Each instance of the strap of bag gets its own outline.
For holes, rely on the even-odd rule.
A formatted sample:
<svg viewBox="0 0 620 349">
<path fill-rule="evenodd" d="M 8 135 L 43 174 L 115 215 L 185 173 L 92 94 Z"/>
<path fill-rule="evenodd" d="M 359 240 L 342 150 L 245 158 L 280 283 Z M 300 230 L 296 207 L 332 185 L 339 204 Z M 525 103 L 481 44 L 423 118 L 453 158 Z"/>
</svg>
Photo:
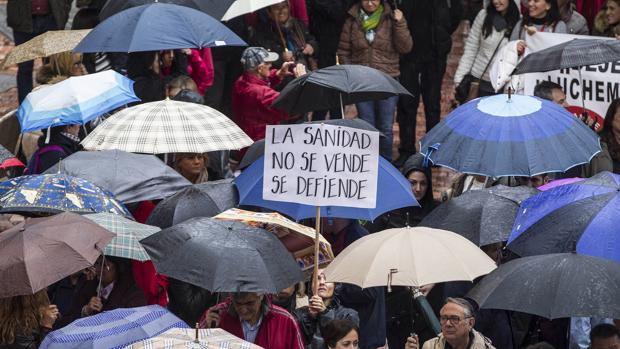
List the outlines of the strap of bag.
<svg viewBox="0 0 620 349">
<path fill-rule="evenodd" d="M 490 58 L 481 76 L 480 80 L 482 80 L 482 78 L 486 73 L 488 69 L 493 61 L 494 58 L 498 51 L 498 50 L 502 43 L 505 37 L 503 35 L 499 42 L 494 51 L 492 56 Z"/>
</svg>

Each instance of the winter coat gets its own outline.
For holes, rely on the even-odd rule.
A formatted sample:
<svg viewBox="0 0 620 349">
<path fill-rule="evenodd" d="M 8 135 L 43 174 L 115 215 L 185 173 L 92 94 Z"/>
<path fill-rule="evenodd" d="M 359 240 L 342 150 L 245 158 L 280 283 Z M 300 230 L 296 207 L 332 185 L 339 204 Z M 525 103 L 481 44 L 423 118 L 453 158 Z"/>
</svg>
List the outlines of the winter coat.
<svg viewBox="0 0 620 349">
<path fill-rule="evenodd" d="M 571 34 L 580 35 L 589 35 L 589 31 L 588 24 L 584 16 L 578 12 L 573 9 L 569 20 L 565 22 L 567 27 L 567 33 Z"/>
<path fill-rule="evenodd" d="M 32 33 L 33 29 L 31 10 L 31 0 L 8 0 L 6 11 L 7 11 L 7 25 L 16 31 L 23 32 Z M 72 0 L 49 0 L 50 10 L 55 20 L 58 30 L 64 29 L 68 19 L 71 6 Z"/>
<path fill-rule="evenodd" d="M 200 95 L 204 95 L 206 90 L 213 85 L 214 79 L 214 68 L 212 56 L 210 48 L 204 48 L 200 49 L 191 49 L 191 55 L 188 56 L 188 65 L 187 70 L 188 74 L 196 84 Z"/>
<path fill-rule="evenodd" d="M 156 53 L 147 51 L 130 53 L 127 64 L 127 76 L 134 81 L 134 93 L 142 100 L 137 103 L 144 103 L 163 100 L 165 99 L 165 92 L 166 84 L 176 77 L 182 75 L 187 75 L 187 68 L 188 64 L 187 55 L 183 54 L 179 49 L 174 51 L 175 57 L 171 67 L 168 68 L 165 75 L 162 68 L 162 74 L 156 74 L 151 68 Z"/>
<path fill-rule="evenodd" d="M 374 287 L 362 289 L 358 286 L 350 284 L 343 284 L 339 293 L 342 305 L 349 308 L 353 309 L 358 312 L 360 327 L 360 338 L 359 349 L 373 349 L 385 346 L 386 336 L 386 310 L 385 287 Z"/>
<path fill-rule="evenodd" d="M 470 342 L 473 338 L 473 342 L 467 347 L 470 349 L 495 349 L 490 340 L 480 333 L 473 329 L 470 333 Z M 424 343 L 422 349 L 442 349 L 446 348 L 446 341 L 442 334 L 439 334 L 438 336 Z"/>
<path fill-rule="evenodd" d="M 296 309 L 295 314 L 307 349 L 324 349 L 324 341 L 322 337 L 322 330 L 330 321 L 347 319 L 359 326 L 359 318 L 357 313 L 354 309 L 347 308 L 341 305 L 337 298 L 334 298 L 330 304 L 323 313 L 317 315 L 314 319 L 310 314 L 307 307 Z"/>
<path fill-rule="evenodd" d="M 49 143 L 45 143 L 46 138 L 45 134 L 40 137 L 37 142 L 40 150 L 44 147 L 53 145 L 62 147 L 63 151 L 58 151 L 52 150 L 39 155 L 39 162 L 37 174 L 43 173 L 61 160 L 82 149 L 81 145 L 79 143 L 60 133 L 53 133 L 50 137 Z"/>
<path fill-rule="evenodd" d="M 0 349 L 37 349 L 42 341 L 49 332 L 49 329 L 41 327 L 39 329 L 35 330 L 29 335 L 16 335 L 13 344 L 0 344 Z"/>
<path fill-rule="evenodd" d="M 566 23 L 560 20 L 553 26 L 549 26 L 537 25 L 532 23 L 531 25 L 535 27 L 538 32 L 563 33 L 567 33 L 567 28 Z M 523 18 L 517 22 L 514 28 L 510 37 L 510 40 L 525 40 L 525 36 L 527 32 L 525 28 L 523 28 Z"/>
<path fill-rule="evenodd" d="M 273 68 L 280 68 L 284 62 L 282 59 L 282 54 L 285 50 L 276 25 L 272 20 L 258 24 L 250 36 L 249 42 L 251 46 L 262 47 L 277 54 L 281 56 L 273 64 Z M 280 25 L 280 29 L 285 39 L 288 37 L 295 42 L 296 49 L 300 52 L 292 52 L 291 47 L 287 48 L 295 55 L 295 62 L 305 64 L 309 69 L 309 64 L 308 57 L 301 53 L 304 48 L 304 44 L 308 44 L 312 46 L 316 54 L 319 48 L 315 38 L 310 33 L 305 24 L 300 20 L 290 17 L 290 29 L 286 29 L 284 26 Z M 288 36 L 287 31 L 291 31 Z"/>
<path fill-rule="evenodd" d="M 393 77 L 397 77 L 400 75 L 399 64 L 400 56 L 410 52 L 413 46 L 413 40 L 407 26 L 407 22 L 404 17 L 398 22 L 393 19 L 392 11 L 390 7 L 387 3 L 383 3 L 384 9 L 378 25 L 375 29 L 376 35 L 372 43 L 369 43 L 362 28 L 362 23 L 358 17 L 360 9 L 359 3 L 352 6 L 348 13 L 349 15 L 344 24 L 340 38 L 338 53 L 341 64 L 355 64 L 368 66 L 380 70 Z"/>
<path fill-rule="evenodd" d="M 279 124 L 281 121 L 289 119 L 289 114 L 272 108 L 272 104 L 279 94 L 273 87 L 280 83 L 276 69 L 272 69 L 268 81 L 250 73 L 246 72 L 235 83 L 232 93 L 233 119 L 246 134 L 254 140 L 259 140 L 265 138 L 266 125 Z"/>
<path fill-rule="evenodd" d="M 316 39 L 320 49 L 317 56 L 319 68 L 336 65 L 336 54 L 343 25 L 347 16 L 348 9 L 353 5 L 353 0 L 307 0 L 309 16 L 313 19 L 310 23 L 310 31 Z"/>
</svg>

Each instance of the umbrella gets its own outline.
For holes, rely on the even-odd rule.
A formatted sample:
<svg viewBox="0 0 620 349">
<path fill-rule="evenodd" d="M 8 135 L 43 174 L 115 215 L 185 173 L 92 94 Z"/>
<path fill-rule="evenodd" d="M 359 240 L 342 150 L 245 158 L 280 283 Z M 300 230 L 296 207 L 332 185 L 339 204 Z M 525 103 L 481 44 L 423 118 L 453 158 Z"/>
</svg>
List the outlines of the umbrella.
<svg viewBox="0 0 620 349">
<path fill-rule="evenodd" d="M 235 0 L 228 8 L 221 18 L 223 21 L 227 21 L 231 19 L 239 16 L 257 11 L 268 6 L 276 4 L 282 1 L 280 0 Z"/>
<path fill-rule="evenodd" d="M 102 21 L 122 11 L 135 7 L 143 5 L 150 4 L 157 2 L 184 6 L 192 8 L 203 12 L 216 19 L 220 19 L 230 5 L 235 0 L 108 0 L 99 13 L 99 17 Z"/>
<path fill-rule="evenodd" d="M 62 174 L 47 174 L 45 175 L 35 175 L 23 176 L 5 181 L 0 183 L 0 213 L 6 213 L 23 212 L 53 214 L 68 211 L 79 213 L 85 213 L 108 212 L 129 217 L 131 216 L 127 209 L 107 191 L 86 180 Z"/>
<path fill-rule="evenodd" d="M 53 85 L 38 89 L 28 94 L 26 98 L 20 105 L 16 114 L 21 126 L 22 133 L 56 126 L 74 124 L 83 124 L 107 112 L 125 104 L 141 100 L 134 94 L 133 81 L 111 70 L 98 73 L 80 76 L 72 77 Z"/>
<path fill-rule="evenodd" d="M 121 308 L 100 313 L 96 315 L 79 319 L 64 327 L 48 334 L 40 345 L 39 349 L 96 349 L 100 348 L 113 349 L 119 349 L 131 344 L 160 334 L 172 328 L 188 328 L 184 322 L 164 308 L 158 305 L 152 305 L 134 308 Z"/>
<path fill-rule="evenodd" d="M 508 187 L 501 185 L 487 189 L 467 191 L 462 195 L 443 203 L 432 211 L 418 225 L 455 232 L 465 237 L 478 246 L 482 246 L 508 240 L 509 235 L 518 212 L 520 203 L 527 198 L 538 193 L 536 189 L 523 186 L 517 187 Z"/>
<path fill-rule="evenodd" d="M 450 168 L 459 172 L 488 176 L 531 176 L 552 172 L 563 172 L 580 164 L 588 163 L 594 155 L 601 151 L 598 136 L 582 122 L 555 103 L 535 97 L 519 95 L 496 95 L 476 99 L 461 106 L 452 112 L 449 116 L 425 135 L 421 142 L 421 151 L 433 164 Z"/>
<path fill-rule="evenodd" d="M 562 185 L 574 183 L 583 180 L 583 178 L 578 177 L 574 177 L 572 178 L 565 178 L 561 179 L 553 180 L 548 183 L 538 187 L 537 189 L 541 191 L 545 191 L 556 187 Z"/>
<path fill-rule="evenodd" d="M 107 151 L 87 152 L 83 151 L 74 153 L 49 169 L 44 173 L 63 173 L 88 180 L 112 192 L 119 201 L 126 203 L 163 199 L 191 185 L 189 181 L 159 159 L 152 155 L 127 153 L 119 150 L 105 150 Z"/>
<path fill-rule="evenodd" d="M 376 69 L 370 67 L 357 65 L 336 65 L 313 71 L 295 79 L 286 85 L 272 106 L 292 114 L 302 114 L 310 111 L 323 110 L 364 101 L 384 99 L 396 95 L 411 95 L 406 89 L 392 77 Z"/>
<path fill-rule="evenodd" d="M 212 217 L 230 208 L 237 206 L 239 201 L 237 191 L 231 179 L 223 179 L 225 180 L 214 181 L 193 185 L 162 201 L 157 205 L 148 218 L 146 223 L 164 229 L 192 218 L 197 217 Z"/>
<path fill-rule="evenodd" d="M 84 30 L 60 30 L 48 31 L 22 44 L 15 47 L 10 51 L 2 65 L 2 70 L 9 65 L 24 62 L 40 58 L 67 51 L 72 51 L 75 47 L 90 31 L 90 29 Z"/>
<path fill-rule="evenodd" d="M 609 172 L 602 172 L 592 177 L 572 184 L 562 185 L 540 193 L 524 201 L 514 223 L 508 243 L 508 248 L 520 256 L 527 256 L 550 253 L 571 252 L 575 249 L 579 253 L 617 261 L 620 264 L 620 235 L 617 230 L 620 225 L 620 176 Z"/>
<path fill-rule="evenodd" d="M 116 234 L 116 236 L 106 247 L 103 253 L 108 256 L 113 256 L 131 259 L 141 261 L 145 261 L 150 260 L 144 248 L 137 242 L 161 230 L 157 227 L 151 226 L 133 221 L 118 215 L 107 213 L 86 214 L 84 217 L 89 219 L 106 229 Z"/>
<path fill-rule="evenodd" d="M 535 52 L 528 54 L 517 66 L 513 74 L 520 74 L 536 72 L 543 72 L 562 69 L 596 65 L 609 62 L 614 62 L 620 60 L 620 44 L 617 40 L 586 38 L 588 39 L 573 39 L 551 47 Z"/>
<path fill-rule="evenodd" d="M 150 256 L 158 273 L 204 288 L 213 292 L 245 292 L 276 293 L 283 289 L 303 280 L 303 275 L 298 265 L 276 236 L 267 231 L 238 222 L 216 220 L 202 217 L 194 218 L 166 229 L 140 241 Z"/>
<path fill-rule="evenodd" d="M 25 165 L 10 152 L 10 151 L 0 144 L 0 169 L 3 169 L 11 167 L 25 167 Z"/>
<path fill-rule="evenodd" d="M 405 177 L 385 159 L 379 156 L 379 170 L 377 184 L 376 208 L 358 208 L 335 206 L 322 206 L 320 216 L 325 217 L 334 217 L 373 220 L 381 214 L 398 208 L 412 206 L 419 206 L 411 190 L 411 185 Z M 315 217 L 316 211 L 316 206 L 297 203 L 264 200 L 262 196 L 263 182 L 263 156 L 239 175 L 235 180 L 239 192 L 240 204 L 264 207 L 287 215 L 297 220 Z"/>
<path fill-rule="evenodd" d="M 155 154 L 187 152 L 192 153 L 201 153 L 210 151 L 240 149 L 252 145 L 252 140 L 230 119 L 216 110 L 204 105 L 192 103 L 167 100 L 141 104 L 114 114 L 101 124 L 82 141 L 84 148 L 92 150 L 106 150 L 117 149 L 129 152 Z"/>
<path fill-rule="evenodd" d="M 485 277 L 468 293 L 467 297 L 476 301 L 481 308 L 505 309 L 538 315 L 550 319 L 570 317 L 593 317 L 616 318 L 620 317 L 620 298 L 617 293 L 620 288 L 620 264 L 598 258 L 571 253 L 562 253 L 520 258 L 502 265 Z"/>
<path fill-rule="evenodd" d="M 421 286 L 433 283 L 453 281 L 471 281 L 492 271 L 497 265 L 481 250 L 464 237 L 448 231 L 423 227 L 390 229 L 362 237 L 344 249 L 324 271 L 327 281 L 351 283 L 363 288 L 379 286 Z"/>
<path fill-rule="evenodd" d="M 202 12 L 188 7 L 162 3 L 154 3 L 131 8 L 109 17 L 94 28 L 74 50 L 76 52 L 132 52 L 190 48 L 200 48 L 220 46 L 246 46 L 247 44 L 233 32 L 217 20 Z"/>
<path fill-rule="evenodd" d="M 0 298 L 22 295 L 32 294 L 74 273 L 91 266 L 99 256 L 104 247 L 115 235 L 87 219 L 69 212 L 43 218 L 31 218 L 5 231 L 0 234 L 0 291 Z"/>
<path fill-rule="evenodd" d="M 308 271 L 312 269 L 314 265 L 314 258 L 315 230 L 309 227 L 291 221 L 276 212 L 267 213 L 247 211 L 235 208 L 230 209 L 221 213 L 214 217 L 215 219 L 237 221 L 269 231 L 276 235 L 287 249 L 293 256 L 303 271 Z M 319 264 L 328 264 L 334 257 L 330 243 L 321 235 L 319 235 L 319 247 L 320 251 L 319 256 Z"/>
<path fill-rule="evenodd" d="M 230 349 L 259 349 L 263 348 L 239 338 L 219 328 L 205 329 L 186 329 L 174 328 L 153 338 L 143 340 L 135 343 L 124 349 L 217 349 L 223 348 Z"/>
</svg>

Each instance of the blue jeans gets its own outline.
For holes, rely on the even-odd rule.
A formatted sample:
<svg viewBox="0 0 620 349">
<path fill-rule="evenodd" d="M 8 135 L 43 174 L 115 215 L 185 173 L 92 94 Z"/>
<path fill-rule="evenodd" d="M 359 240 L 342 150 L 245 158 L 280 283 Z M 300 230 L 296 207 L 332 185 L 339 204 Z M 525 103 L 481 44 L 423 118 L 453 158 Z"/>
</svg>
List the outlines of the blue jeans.
<svg viewBox="0 0 620 349">
<path fill-rule="evenodd" d="M 390 162 L 392 159 L 393 129 L 394 115 L 398 100 L 398 96 L 393 96 L 386 99 L 381 100 L 357 103 L 356 106 L 358 113 L 358 117 L 368 122 L 379 130 L 385 137 L 380 137 L 380 155 Z"/>
</svg>

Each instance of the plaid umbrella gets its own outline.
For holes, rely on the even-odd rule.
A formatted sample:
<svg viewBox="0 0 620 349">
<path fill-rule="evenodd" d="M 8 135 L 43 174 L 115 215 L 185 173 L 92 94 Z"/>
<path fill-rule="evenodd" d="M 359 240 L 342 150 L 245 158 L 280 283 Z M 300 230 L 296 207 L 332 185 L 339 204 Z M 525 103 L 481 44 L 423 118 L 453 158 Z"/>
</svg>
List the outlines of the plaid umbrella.
<svg viewBox="0 0 620 349">
<path fill-rule="evenodd" d="M 4 146 L 0 145 L 0 169 L 4 169 L 5 168 L 19 166 L 24 167 L 25 165 L 19 160 L 7 149 Z"/>
<path fill-rule="evenodd" d="M 124 216 L 131 217 L 129 211 L 119 202 L 115 199 L 111 193 L 83 179 L 62 174 L 47 174 L 45 175 L 35 175 L 23 176 L 5 181 L 0 183 L 0 213 L 23 212 L 54 214 L 66 211 L 85 213 L 108 212 Z"/>
<path fill-rule="evenodd" d="M 50 55 L 73 50 L 77 45 L 91 30 L 88 29 L 84 30 L 64 30 L 48 31 L 24 43 L 13 48 L 4 61 L 1 70 L 10 65 L 20 63 L 38 58 L 50 56 Z"/>
<path fill-rule="evenodd" d="M 201 329 L 197 331 L 194 329 L 173 328 L 155 337 L 138 342 L 128 346 L 124 349 L 172 349 L 176 348 L 193 349 L 218 349 L 222 348 L 233 349 L 260 349 L 262 347 L 246 341 L 235 336 L 220 328 L 206 329 Z M 199 338 L 195 338 L 197 333 Z"/>
<path fill-rule="evenodd" d="M 142 104 L 122 111 L 113 115 L 100 125 L 81 142 L 86 149 L 97 150 L 119 149 L 129 152 L 155 154 L 184 152 L 191 153 L 201 153 L 210 151 L 240 149 L 252 145 L 252 140 L 233 122 L 227 117 L 216 110 L 207 106 L 184 102 L 173 101 L 167 100 Z"/>
<path fill-rule="evenodd" d="M 109 213 L 98 213 L 96 214 L 89 214 L 84 216 L 110 231 L 116 233 L 116 237 L 107 245 L 104 251 L 105 255 L 125 258 L 142 261 L 146 261 L 150 259 L 144 248 L 140 245 L 138 241 L 151 235 L 161 230 L 156 227 L 144 224 L 138 223 L 118 215 Z"/>
</svg>

